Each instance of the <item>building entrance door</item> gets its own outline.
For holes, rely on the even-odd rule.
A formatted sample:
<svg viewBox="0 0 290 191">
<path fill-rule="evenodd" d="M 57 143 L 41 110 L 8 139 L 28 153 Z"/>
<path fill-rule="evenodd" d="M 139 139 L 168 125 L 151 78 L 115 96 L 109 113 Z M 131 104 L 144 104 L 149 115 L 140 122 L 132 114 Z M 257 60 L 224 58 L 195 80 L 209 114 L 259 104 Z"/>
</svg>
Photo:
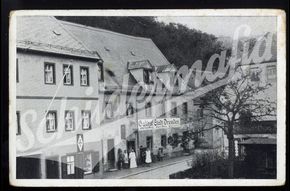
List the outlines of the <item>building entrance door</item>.
<svg viewBox="0 0 290 191">
<path fill-rule="evenodd" d="M 110 169 L 114 169 L 115 167 L 115 152 L 114 143 L 114 139 L 108 139 L 107 142 L 108 152 L 107 156 L 108 160 L 108 168 Z"/>
<path fill-rule="evenodd" d="M 129 140 L 131 141 L 127 141 L 127 151 L 129 154 L 132 148 L 136 153 L 135 140 Z"/>
<path fill-rule="evenodd" d="M 151 136 L 147 136 L 146 139 L 146 147 L 150 149 L 152 152 L 153 146 L 153 137 Z"/>
<path fill-rule="evenodd" d="M 46 159 L 46 178 L 49 179 L 56 179 L 60 178 L 59 173 L 59 161 L 58 156 L 54 156 L 56 157 L 51 157 Z"/>
</svg>

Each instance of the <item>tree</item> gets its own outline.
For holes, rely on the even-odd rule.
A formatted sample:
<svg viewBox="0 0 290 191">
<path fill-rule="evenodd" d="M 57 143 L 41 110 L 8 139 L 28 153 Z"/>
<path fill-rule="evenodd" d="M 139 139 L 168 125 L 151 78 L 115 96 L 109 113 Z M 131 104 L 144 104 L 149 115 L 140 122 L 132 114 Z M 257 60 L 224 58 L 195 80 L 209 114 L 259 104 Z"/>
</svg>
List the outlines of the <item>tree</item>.
<svg viewBox="0 0 290 191">
<path fill-rule="evenodd" d="M 275 102 L 271 101 L 271 97 L 266 97 L 263 93 L 272 85 L 261 81 L 252 81 L 251 76 L 249 72 L 245 72 L 245 69 L 240 66 L 235 70 L 237 71 L 234 75 L 232 80 L 226 85 L 210 92 L 206 97 L 203 104 L 207 105 L 207 107 L 210 107 L 210 111 L 207 115 L 212 118 L 216 120 L 215 127 L 221 128 L 224 132 L 227 137 L 229 144 L 229 153 L 228 157 L 229 165 L 229 177 L 233 179 L 234 171 L 234 160 L 235 156 L 234 139 L 234 131 L 238 126 L 238 124 L 245 123 L 245 118 L 249 124 L 253 120 L 261 120 L 263 117 L 273 115 L 275 116 Z"/>
</svg>

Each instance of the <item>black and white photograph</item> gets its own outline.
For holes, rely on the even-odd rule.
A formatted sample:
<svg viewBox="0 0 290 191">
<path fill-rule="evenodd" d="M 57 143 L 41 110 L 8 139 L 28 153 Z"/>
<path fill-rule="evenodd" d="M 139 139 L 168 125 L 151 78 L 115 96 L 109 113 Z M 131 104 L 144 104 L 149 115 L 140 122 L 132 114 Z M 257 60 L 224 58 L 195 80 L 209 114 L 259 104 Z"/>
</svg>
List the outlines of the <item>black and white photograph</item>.
<svg viewBox="0 0 290 191">
<path fill-rule="evenodd" d="M 285 146 L 286 142 L 285 113 L 286 97 L 285 16 L 283 12 L 278 10 L 246 10 L 160 11 L 156 10 L 104 11 L 87 11 L 16 11 L 11 15 L 10 26 L 9 88 L 10 94 L 10 122 L 9 129 L 10 183 L 17 186 L 67 185 L 71 186 L 86 185 L 131 185 L 208 185 L 282 185 L 285 180 Z"/>
</svg>

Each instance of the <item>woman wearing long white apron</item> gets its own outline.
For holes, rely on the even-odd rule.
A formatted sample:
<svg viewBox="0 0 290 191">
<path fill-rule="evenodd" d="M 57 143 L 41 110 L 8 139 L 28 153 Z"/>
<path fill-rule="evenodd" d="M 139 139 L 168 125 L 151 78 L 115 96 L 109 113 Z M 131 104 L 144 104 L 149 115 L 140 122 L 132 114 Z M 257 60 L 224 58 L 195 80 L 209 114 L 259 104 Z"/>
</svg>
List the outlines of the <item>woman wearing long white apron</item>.
<svg viewBox="0 0 290 191">
<path fill-rule="evenodd" d="M 133 149 L 132 149 L 129 155 L 130 163 L 130 168 L 136 168 L 137 166 L 136 159 L 136 155 Z"/>
<path fill-rule="evenodd" d="M 146 157 L 145 162 L 149 167 L 152 161 L 151 156 L 151 152 L 149 148 L 147 148 L 146 153 Z"/>
</svg>

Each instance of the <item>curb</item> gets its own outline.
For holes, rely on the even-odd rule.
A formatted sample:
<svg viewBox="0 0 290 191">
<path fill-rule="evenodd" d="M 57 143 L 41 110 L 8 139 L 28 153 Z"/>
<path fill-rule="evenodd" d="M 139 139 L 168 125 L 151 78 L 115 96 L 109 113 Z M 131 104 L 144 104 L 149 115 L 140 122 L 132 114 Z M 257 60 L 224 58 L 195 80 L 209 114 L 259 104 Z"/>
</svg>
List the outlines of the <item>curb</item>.
<svg viewBox="0 0 290 191">
<path fill-rule="evenodd" d="M 173 162 L 168 164 L 160 165 L 162 166 L 152 167 L 152 168 L 137 172 L 129 174 L 122 176 L 114 178 L 117 179 L 123 179 L 127 177 L 134 176 L 132 175 L 137 175 L 142 173 L 147 172 L 161 168 L 172 165 L 179 163 L 180 163 L 191 160 L 192 159 L 184 159 L 184 160 Z"/>
</svg>

